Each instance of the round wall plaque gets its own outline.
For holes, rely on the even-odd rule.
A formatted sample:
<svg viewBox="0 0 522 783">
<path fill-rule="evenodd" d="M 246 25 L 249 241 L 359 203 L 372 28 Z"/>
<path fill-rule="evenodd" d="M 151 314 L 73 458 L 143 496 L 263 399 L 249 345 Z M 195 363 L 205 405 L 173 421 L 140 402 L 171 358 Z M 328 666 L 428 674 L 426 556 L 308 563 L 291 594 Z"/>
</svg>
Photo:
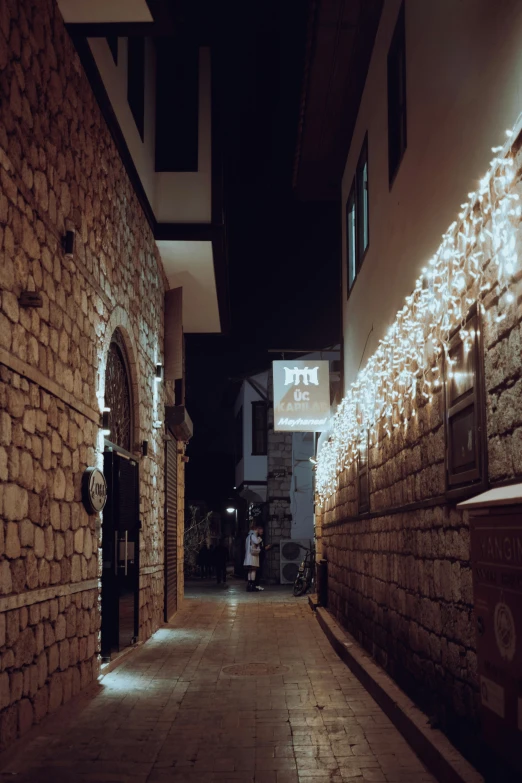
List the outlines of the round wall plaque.
<svg viewBox="0 0 522 783">
<path fill-rule="evenodd" d="M 107 484 L 103 473 L 97 467 L 90 467 L 85 470 L 82 481 L 82 497 L 84 505 L 90 515 L 100 512 L 104 508 L 107 498 Z"/>
</svg>

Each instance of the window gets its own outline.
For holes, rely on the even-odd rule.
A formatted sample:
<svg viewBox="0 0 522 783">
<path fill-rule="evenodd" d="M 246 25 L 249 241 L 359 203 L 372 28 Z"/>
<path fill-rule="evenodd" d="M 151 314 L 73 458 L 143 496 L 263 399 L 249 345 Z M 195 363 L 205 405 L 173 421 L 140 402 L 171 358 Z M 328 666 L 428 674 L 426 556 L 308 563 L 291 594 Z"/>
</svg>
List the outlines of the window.
<svg viewBox="0 0 522 783">
<path fill-rule="evenodd" d="M 356 172 L 356 206 L 357 228 L 356 232 L 357 248 L 357 272 L 361 265 L 369 243 L 369 212 L 368 189 L 368 152 L 367 137 L 366 135 L 360 155 Z"/>
<path fill-rule="evenodd" d="M 349 294 L 355 279 L 356 273 L 356 214 L 355 191 L 354 184 L 352 186 L 346 207 L 346 226 L 347 248 L 347 289 Z"/>
<path fill-rule="evenodd" d="M 346 205 L 347 279 L 347 293 L 349 294 L 360 268 L 369 245 L 369 203 L 368 180 L 368 143 L 366 135 L 360 155 L 355 176 Z"/>
<path fill-rule="evenodd" d="M 406 96 L 406 67 L 405 44 L 405 16 L 403 3 L 400 10 L 388 55 L 387 66 L 388 112 L 388 145 L 389 167 L 389 182 L 391 187 L 397 172 L 407 145 Z"/>
<path fill-rule="evenodd" d="M 262 456 L 267 454 L 267 404 L 263 401 L 257 401 L 252 403 L 252 455 Z"/>
<path fill-rule="evenodd" d="M 155 171 L 160 172 L 198 172 L 199 116 L 199 47 L 192 41 L 187 41 L 182 45 L 179 41 L 173 48 L 171 38 L 162 39 L 155 39 L 156 65 L 156 120 Z"/>
<path fill-rule="evenodd" d="M 115 36 L 107 36 L 106 40 L 110 49 L 114 63 L 117 65 L 118 63 L 118 36 L 114 35 Z"/>
<path fill-rule="evenodd" d="M 240 462 L 243 457 L 243 408 L 241 407 L 238 412 L 235 419 L 235 452 L 236 464 Z"/>
<path fill-rule="evenodd" d="M 359 513 L 364 513 L 370 511 L 369 482 L 368 453 L 369 447 L 369 431 L 360 439 L 357 463 L 358 479 L 358 507 Z"/>
<path fill-rule="evenodd" d="M 128 103 L 132 113 L 142 141 L 144 138 L 144 105 L 145 83 L 145 42 L 143 38 L 128 38 L 127 94 Z"/>
<path fill-rule="evenodd" d="M 447 490 L 461 489 L 465 486 L 474 485 L 485 480 L 486 445 L 483 407 L 482 354 L 480 331 L 480 321 L 475 309 L 464 326 L 451 337 L 445 369 L 446 421 L 446 456 Z"/>
</svg>

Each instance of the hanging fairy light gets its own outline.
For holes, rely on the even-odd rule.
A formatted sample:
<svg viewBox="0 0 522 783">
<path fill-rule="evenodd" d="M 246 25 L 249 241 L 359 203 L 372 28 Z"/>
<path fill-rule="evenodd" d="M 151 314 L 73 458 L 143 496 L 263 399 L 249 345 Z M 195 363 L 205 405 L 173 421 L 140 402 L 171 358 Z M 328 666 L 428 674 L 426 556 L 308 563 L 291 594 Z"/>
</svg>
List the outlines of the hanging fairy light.
<svg viewBox="0 0 522 783">
<path fill-rule="evenodd" d="M 495 155 L 476 192 L 468 193 L 468 201 L 462 205 L 458 218 L 447 230 L 437 251 L 422 271 L 412 294 L 407 297 L 394 322 L 342 400 L 332 421 L 331 435 L 317 455 L 316 486 L 321 503 L 337 490 L 338 475 L 354 462 L 362 433 L 369 430 L 371 444 L 376 445 L 379 424 L 389 437 L 399 426 L 408 427 L 408 414 L 415 417 L 415 405 L 418 393 L 430 403 L 433 394 L 442 386 L 439 363 L 443 353 L 452 376 L 452 361 L 448 354 L 450 336 L 459 326 L 465 352 L 470 351 L 477 335 L 464 327 L 469 308 L 476 302 L 480 303 L 491 287 L 490 278 L 494 277 L 505 296 L 499 297 L 498 323 L 506 318 L 505 310 L 515 299 L 511 286 L 518 268 L 516 233 L 522 211 L 518 194 L 514 192 L 515 165 L 508 147 L 493 147 Z M 509 140 L 515 137 L 512 131 L 506 131 Z"/>
</svg>

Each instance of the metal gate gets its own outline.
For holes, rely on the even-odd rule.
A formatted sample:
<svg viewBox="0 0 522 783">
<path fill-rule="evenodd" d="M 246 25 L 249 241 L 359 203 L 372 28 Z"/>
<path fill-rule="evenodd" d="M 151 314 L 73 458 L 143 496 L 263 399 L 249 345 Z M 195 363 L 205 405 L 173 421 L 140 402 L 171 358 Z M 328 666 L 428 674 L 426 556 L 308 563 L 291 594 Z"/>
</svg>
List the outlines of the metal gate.
<svg viewBox="0 0 522 783">
<path fill-rule="evenodd" d="M 165 621 L 169 621 L 177 610 L 177 566 L 178 544 L 177 538 L 178 534 L 177 477 L 178 460 L 177 447 L 177 441 L 173 439 L 166 442 L 165 461 Z"/>
<path fill-rule="evenodd" d="M 116 450 L 112 444 L 104 453 L 104 469 L 108 490 L 107 502 L 103 515 L 102 545 L 103 551 L 102 592 L 102 617 L 101 640 L 103 658 L 110 659 L 112 654 L 134 643 L 138 636 L 139 624 L 139 468 L 136 461 Z"/>
</svg>

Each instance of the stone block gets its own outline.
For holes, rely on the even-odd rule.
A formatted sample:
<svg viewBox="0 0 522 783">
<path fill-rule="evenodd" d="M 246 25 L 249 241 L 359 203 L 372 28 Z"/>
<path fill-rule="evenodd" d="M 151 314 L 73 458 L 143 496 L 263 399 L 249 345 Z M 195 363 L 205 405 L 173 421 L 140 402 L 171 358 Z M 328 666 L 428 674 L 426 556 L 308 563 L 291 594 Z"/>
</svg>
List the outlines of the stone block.
<svg viewBox="0 0 522 783">
<path fill-rule="evenodd" d="M 0 411 L 0 445 L 7 446 L 11 445 L 12 431 L 11 417 L 8 412 L 4 410 L 5 411 Z"/>
<path fill-rule="evenodd" d="M 13 704 L 17 702 L 22 698 L 23 692 L 24 676 L 22 671 L 14 671 L 9 674 L 10 694 L 10 703 Z"/>
<path fill-rule="evenodd" d="M 10 689 L 9 674 L 5 671 L 0 674 L 0 711 L 7 707 L 10 703 Z"/>
<path fill-rule="evenodd" d="M 18 726 L 18 710 L 17 705 L 12 705 L 3 711 L 0 715 L 0 749 L 4 750 L 10 747 L 16 738 Z"/>
<path fill-rule="evenodd" d="M 3 499 L 4 515 L 7 520 L 21 520 L 27 516 L 28 508 L 28 496 L 27 491 L 16 484 L 6 484 L 4 487 L 4 495 Z"/>
<path fill-rule="evenodd" d="M 36 652 L 36 647 L 35 636 L 32 628 L 28 626 L 20 635 L 14 647 L 15 659 L 15 666 L 19 668 L 24 665 L 28 665 L 32 663 Z"/>
<path fill-rule="evenodd" d="M 36 693 L 33 701 L 34 711 L 34 721 L 37 723 L 41 721 L 47 714 L 49 709 L 49 695 L 48 686 L 44 684 Z"/>
<path fill-rule="evenodd" d="M 33 723 L 34 719 L 34 712 L 32 702 L 26 698 L 21 700 L 18 706 L 18 730 L 20 735 L 23 736 L 29 730 Z"/>
<path fill-rule="evenodd" d="M 34 526 L 29 519 L 24 519 L 20 524 L 19 533 L 20 531 L 20 543 L 22 547 L 33 547 L 34 543 Z"/>
<path fill-rule="evenodd" d="M 5 553 L 8 558 L 13 559 L 20 557 L 21 551 L 19 532 L 19 525 L 15 522 L 9 522 L 6 527 L 5 546 Z"/>
</svg>

